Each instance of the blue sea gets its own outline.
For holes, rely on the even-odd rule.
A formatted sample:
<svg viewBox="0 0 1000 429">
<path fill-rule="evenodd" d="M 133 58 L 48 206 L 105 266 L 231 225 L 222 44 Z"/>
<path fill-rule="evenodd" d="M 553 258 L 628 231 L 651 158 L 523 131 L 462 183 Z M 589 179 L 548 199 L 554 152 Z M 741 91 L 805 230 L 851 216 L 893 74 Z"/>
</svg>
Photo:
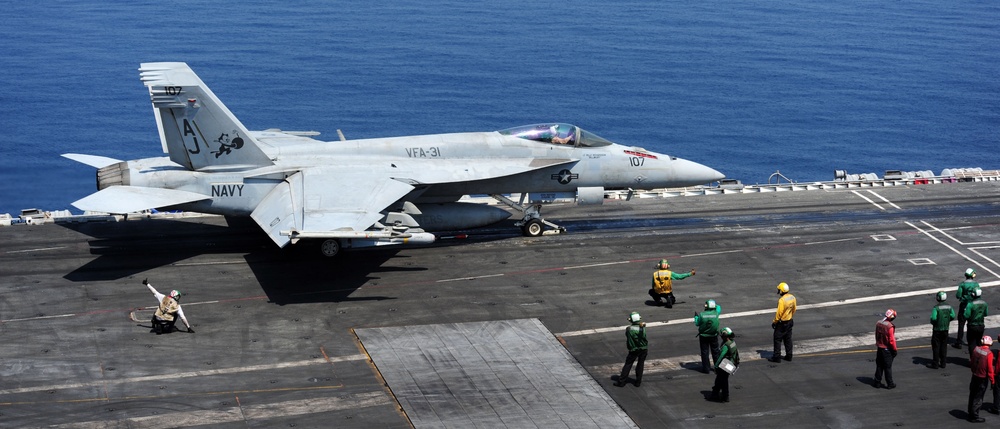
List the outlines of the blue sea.
<svg viewBox="0 0 1000 429">
<path fill-rule="evenodd" d="M 493 130 L 540 122 L 570 122 L 611 140 L 704 163 L 743 183 L 765 183 L 775 170 L 795 181 L 833 180 L 834 169 L 854 173 L 931 170 L 960 167 L 1000 168 L 1000 1 L 889 0 L 700 2 L 678 1 L 526 1 L 410 0 L 351 2 L 317 1 L 96 2 L 55 0 L 38 2 L 5 2 L 0 37 L 0 213 L 17 214 L 23 208 L 78 211 L 70 203 L 95 191 L 94 169 L 59 156 L 64 152 L 87 153 L 125 160 L 162 155 L 147 92 L 137 77 L 139 62 L 186 61 L 250 129 L 316 130 L 333 141 L 339 128 L 350 138 Z"/>
</svg>

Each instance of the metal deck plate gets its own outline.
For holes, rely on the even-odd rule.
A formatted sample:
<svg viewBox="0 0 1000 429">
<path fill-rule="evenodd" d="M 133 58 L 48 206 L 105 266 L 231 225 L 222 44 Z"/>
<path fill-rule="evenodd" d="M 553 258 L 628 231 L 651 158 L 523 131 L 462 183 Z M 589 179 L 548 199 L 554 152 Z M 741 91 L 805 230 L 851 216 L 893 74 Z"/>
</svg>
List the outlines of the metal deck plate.
<svg viewBox="0 0 1000 429">
<path fill-rule="evenodd" d="M 440 427 L 560 427 L 583 428 L 638 427 L 537 319 L 514 320 L 360 329 L 356 333 L 415 428 Z"/>
</svg>

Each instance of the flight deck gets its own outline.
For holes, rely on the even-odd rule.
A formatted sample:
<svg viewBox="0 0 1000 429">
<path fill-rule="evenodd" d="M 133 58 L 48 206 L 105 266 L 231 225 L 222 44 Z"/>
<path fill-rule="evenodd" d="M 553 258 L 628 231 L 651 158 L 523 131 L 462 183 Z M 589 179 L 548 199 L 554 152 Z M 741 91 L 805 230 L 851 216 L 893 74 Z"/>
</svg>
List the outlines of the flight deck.
<svg viewBox="0 0 1000 429">
<path fill-rule="evenodd" d="M 982 182 L 622 200 L 607 200 L 602 206 L 549 205 L 545 212 L 569 233 L 525 238 L 510 221 L 423 247 L 346 252 L 331 260 L 304 246 L 278 249 L 256 224 L 209 216 L 0 227 L 0 426 L 77 428 L 120 427 L 531 427 L 937 427 L 964 423 L 970 373 L 966 349 L 950 348 L 947 369 L 931 369 L 929 314 L 938 290 L 953 294 L 966 268 L 976 268 L 986 302 L 1000 306 L 995 287 L 1000 281 L 1000 182 Z M 715 377 L 701 373 L 693 316 L 709 298 L 722 306 L 721 324 L 735 330 L 743 363 L 731 382 L 731 403 L 706 401 Z M 648 324 L 649 354 L 642 386 L 613 386 L 626 356 L 624 329 L 630 311 L 639 311 Z M 893 365 L 896 390 L 874 389 L 874 326 L 887 308 L 895 309 L 900 352 Z M 770 363 L 772 327 L 779 282 L 787 282 L 800 305 L 795 317 L 793 362 Z M 144 278 L 160 290 L 180 289 L 184 310 L 196 333 L 153 334 L 148 323 L 157 302 L 141 282 Z M 698 270 L 695 276 L 673 283 L 678 302 L 672 309 L 654 306 L 647 293 L 654 264 L 665 257 L 676 271 Z M 989 317 L 986 334 L 1000 335 L 1000 318 Z M 1000 416 L 980 413 L 995 424 Z"/>
</svg>

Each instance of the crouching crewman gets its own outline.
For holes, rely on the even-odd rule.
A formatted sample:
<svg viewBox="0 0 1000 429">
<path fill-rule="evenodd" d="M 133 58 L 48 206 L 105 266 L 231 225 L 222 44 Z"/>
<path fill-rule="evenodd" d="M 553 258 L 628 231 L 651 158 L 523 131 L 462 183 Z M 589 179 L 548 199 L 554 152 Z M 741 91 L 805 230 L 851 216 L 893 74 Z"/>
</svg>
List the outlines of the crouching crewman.
<svg viewBox="0 0 1000 429">
<path fill-rule="evenodd" d="M 154 315 L 151 320 L 153 332 L 158 335 L 172 332 L 178 316 L 186 326 L 188 333 L 195 333 L 187 320 L 179 303 L 181 293 L 176 290 L 172 290 L 168 296 L 159 292 L 145 279 L 142 281 L 154 295 L 158 301 L 158 306 Z"/>
</svg>

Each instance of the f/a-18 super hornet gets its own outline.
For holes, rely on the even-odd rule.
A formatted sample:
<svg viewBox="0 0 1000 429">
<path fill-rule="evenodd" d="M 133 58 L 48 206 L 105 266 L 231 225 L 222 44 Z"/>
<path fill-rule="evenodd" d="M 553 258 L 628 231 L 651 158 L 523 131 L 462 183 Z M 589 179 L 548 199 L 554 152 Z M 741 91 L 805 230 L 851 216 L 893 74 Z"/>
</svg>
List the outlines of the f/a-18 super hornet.
<svg viewBox="0 0 1000 429">
<path fill-rule="evenodd" d="M 71 154 L 62 155 L 97 168 L 98 191 L 73 203 L 80 210 L 113 213 L 128 213 L 152 209 L 172 209 L 235 216 L 250 216 L 280 247 L 306 239 L 321 241 L 322 252 L 331 257 L 342 249 L 435 241 L 432 231 L 463 230 L 487 225 L 509 218 L 510 212 L 493 206 L 459 201 L 465 195 L 490 195 L 524 215 L 516 224 L 528 237 L 562 229 L 541 217 L 539 205 L 524 201 L 524 195 L 574 195 L 580 204 L 601 204 L 606 189 L 645 189 L 699 185 L 724 178 L 718 171 L 694 162 L 633 147 L 619 145 L 572 125 L 554 122 L 493 131 L 347 140 L 324 142 L 312 138 L 319 133 L 270 130 L 250 132 L 184 62 L 141 63 L 140 76 L 149 93 L 165 157 L 123 161 L 99 156 Z M 522 195 L 520 202 L 510 198 L 511 193 Z"/>
</svg>

